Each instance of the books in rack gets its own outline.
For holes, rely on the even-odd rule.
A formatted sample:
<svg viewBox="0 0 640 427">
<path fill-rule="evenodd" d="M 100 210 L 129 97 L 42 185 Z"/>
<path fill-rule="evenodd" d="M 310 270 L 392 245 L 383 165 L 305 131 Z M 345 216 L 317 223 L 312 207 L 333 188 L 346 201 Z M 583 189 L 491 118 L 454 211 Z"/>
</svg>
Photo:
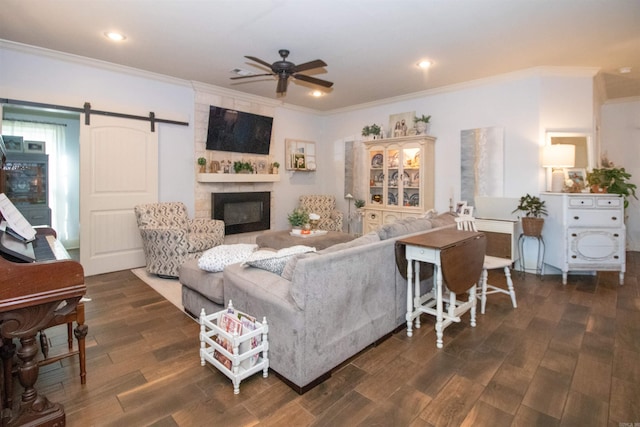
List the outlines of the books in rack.
<svg viewBox="0 0 640 427">
<path fill-rule="evenodd" d="M 242 312 L 237 311 L 232 308 L 228 308 L 218 319 L 218 327 L 231 335 L 243 335 L 255 331 L 257 327 L 255 318 Z M 239 346 L 238 353 L 241 355 L 258 347 L 261 343 L 262 339 L 260 334 L 255 336 L 241 342 Z M 232 370 L 232 361 L 220 351 L 214 349 L 214 358 L 224 365 L 227 369 Z M 217 343 L 230 353 L 233 354 L 233 343 L 226 338 L 218 334 L 214 338 Z M 241 365 L 245 370 L 255 366 L 259 359 L 259 352 L 242 361 Z"/>
<path fill-rule="evenodd" d="M 235 334 L 240 335 L 242 332 L 243 325 L 237 317 L 234 310 L 231 309 L 221 315 L 218 321 L 218 327 L 231 335 Z M 224 365 L 227 369 L 232 370 L 232 361 L 218 350 L 214 350 L 214 358 Z M 217 343 L 230 353 L 233 354 L 233 344 L 227 339 L 220 335 L 216 335 L 215 340 Z"/>
<path fill-rule="evenodd" d="M 246 334 L 256 330 L 256 319 L 253 317 L 243 313 L 237 313 L 243 326 L 243 334 Z M 257 335 L 242 343 L 239 350 L 241 354 L 252 350 L 259 346 L 261 342 L 261 336 Z M 241 366 L 246 369 L 253 367 L 259 361 L 259 353 L 258 353 L 241 362 Z"/>
</svg>

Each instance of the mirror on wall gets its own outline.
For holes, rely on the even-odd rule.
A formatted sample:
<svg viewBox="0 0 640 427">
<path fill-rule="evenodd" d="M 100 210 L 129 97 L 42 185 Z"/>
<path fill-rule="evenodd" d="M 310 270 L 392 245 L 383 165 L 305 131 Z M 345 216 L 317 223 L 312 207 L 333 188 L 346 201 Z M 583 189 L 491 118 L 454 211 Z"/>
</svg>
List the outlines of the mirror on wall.
<svg viewBox="0 0 640 427">
<path fill-rule="evenodd" d="M 556 169 L 560 176 L 558 184 L 555 173 L 552 178 L 552 168 L 547 168 L 546 174 L 547 186 L 547 191 L 569 191 L 562 188 L 567 179 L 574 181 L 573 191 L 585 190 L 587 173 L 594 167 L 596 167 L 591 138 L 591 134 L 587 132 L 576 132 L 546 131 L 546 145 L 573 145 L 575 148 L 575 163 L 572 168 Z"/>
<path fill-rule="evenodd" d="M 584 132 L 547 132 L 547 144 L 551 145 L 558 144 L 569 144 L 575 146 L 575 168 L 592 169 L 595 165 L 592 153 L 591 138 L 591 134 Z"/>
</svg>

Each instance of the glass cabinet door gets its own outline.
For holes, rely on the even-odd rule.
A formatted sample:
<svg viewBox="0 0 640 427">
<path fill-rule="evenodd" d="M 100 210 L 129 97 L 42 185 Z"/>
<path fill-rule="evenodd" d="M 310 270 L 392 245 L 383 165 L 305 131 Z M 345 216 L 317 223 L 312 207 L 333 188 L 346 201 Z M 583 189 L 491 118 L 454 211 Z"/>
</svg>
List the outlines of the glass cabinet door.
<svg viewBox="0 0 640 427">
<path fill-rule="evenodd" d="M 419 147 L 402 148 L 402 176 L 403 206 L 410 207 L 420 207 L 420 153 L 421 151 Z"/>
<path fill-rule="evenodd" d="M 6 195 L 15 205 L 47 205 L 48 176 L 47 171 L 46 154 L 41 162 L 39 159 L 19 160 L 8 160 L 4 167 L 4 179 L 3 188 Z"/>
<path fill-rule="evenodd" d="M 369 175 L 370 180 L 369 183 L 369 197 L 368 204 L 377 205 L 383 205 L 383 195 L 385 175 L 384 166 L 384 149 L 373 149 L 369 151 L 369 158 L 370 162 Z"/>
<path fill-rule="evenodd" d="M 401 151 L 396 148 L 387 150 L 387 171 L 388 179 L 386 206 L 397 206 L 402 202 L 399 198 L 401 184 L 400 165 L 400 157 Z"/>
</svg>

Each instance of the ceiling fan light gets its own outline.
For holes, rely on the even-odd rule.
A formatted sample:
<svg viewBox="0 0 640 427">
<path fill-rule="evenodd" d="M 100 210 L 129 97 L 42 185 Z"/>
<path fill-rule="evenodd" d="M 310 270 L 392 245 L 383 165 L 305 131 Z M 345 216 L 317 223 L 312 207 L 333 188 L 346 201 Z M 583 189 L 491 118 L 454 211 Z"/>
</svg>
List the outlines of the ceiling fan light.
<svg viewBox="0 0 640 427">
<path fill-rule="evenodd" d="M 122 34 L 115 32 L 105 32 L 104 35 L 109 39 L 113 41 L 122 41 L 126 40 L 126 36 L 125 36 Z"/>
<path fill-rule="evenodd" d="M 430 67 L 432 65 L 431 61 L 427 60 L 422 60 L 417 63 L 417 66 L 422 69 L 426 69 Z"/>
<path fill-rule="evenodd" d="M 325 94 L 321 91 L 319 90 L 315 90 L 311 92 L 311 95 L 314 97 L 320 97 L 324 95 Z"/>
</svg>

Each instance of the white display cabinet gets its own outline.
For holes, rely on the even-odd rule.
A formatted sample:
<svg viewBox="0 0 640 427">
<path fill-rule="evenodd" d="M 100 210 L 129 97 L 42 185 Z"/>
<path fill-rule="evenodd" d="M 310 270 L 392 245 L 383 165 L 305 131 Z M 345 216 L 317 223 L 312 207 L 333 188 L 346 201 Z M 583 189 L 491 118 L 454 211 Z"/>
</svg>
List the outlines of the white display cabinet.
<svg viewBox="0 0 640 427">
<path fill-rule="evenodd" d="M 222 316 L 232 310 L 237 315 L 251 317 L 246 314 L 233 308 L 231 299 L 227 309 L 208 315 L 202 310 L 199 317 L 200 329 L 200 357 L 202 367 L 208 362 L 233 381 L 234 394 L 239 394 L 240 381 L 262 370 L 264 379 L 268 376 L 269 361 L 268 356 L 268 325 L 265 317 L 261 322 L 255 321 L 255 329 L 246 333 L 232 334 L 219 327 Z M 231 345 L 233 351 L 228 351 L 225 347 L 216 341 L 216 336 L 223 338 Z M 222 356 L 231 363 L 226 365 L 218 359 Z M 257 337 L 259 342 L 255 342 Z M 255 344 L 251 345 L 253 340 Z"/>
<path fill-rule="evenodd" d="M 368 195 L 364 209 L 363 234 L 376 229 L 381 225 L 391 223 L 401 219 L 419 216 L 434 207 L 434 195 L 435 137 L 421 135 L 370 141 L 364 142 L 367 149 L 367 176 Z"/>
</svg>

